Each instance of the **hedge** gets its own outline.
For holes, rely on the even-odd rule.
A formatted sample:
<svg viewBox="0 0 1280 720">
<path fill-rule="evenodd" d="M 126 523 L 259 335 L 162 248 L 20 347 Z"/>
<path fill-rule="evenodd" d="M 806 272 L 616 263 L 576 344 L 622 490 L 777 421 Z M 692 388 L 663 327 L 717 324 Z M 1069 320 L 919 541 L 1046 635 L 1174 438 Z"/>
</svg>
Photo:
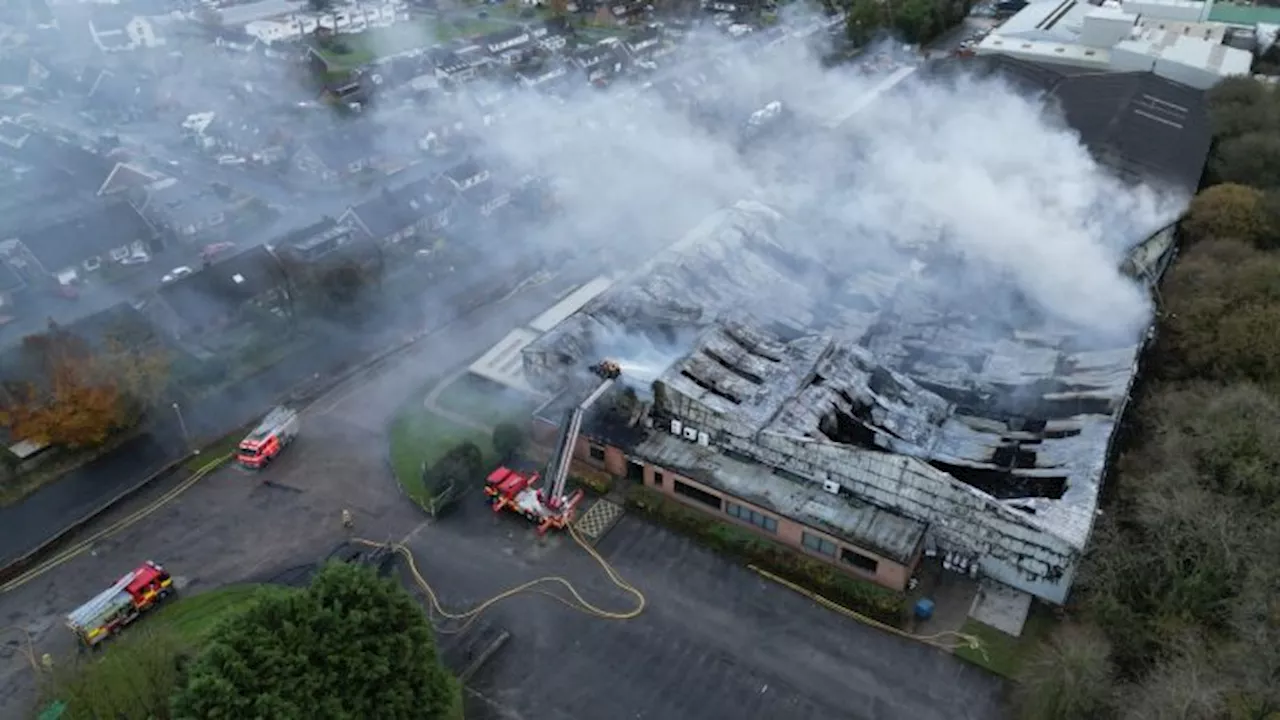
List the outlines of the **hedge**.
<svg viewBox="0 0 1280 720">
<path fill-rule="evenodd" d="M 693 510 L 650 489 L 636 485 L 628 491 L 627 505 L 631 508 L 676 531 L 694 538 L 715 551 L 741 559 L 803 587 L 853 611 L 894 627 L 904 627 L 906 599 L 904 594 L 847 575 L 822 562 L 807 558 L 788 547 L 726 522 L 721 522 L 701 512 Z"/>
</svg>

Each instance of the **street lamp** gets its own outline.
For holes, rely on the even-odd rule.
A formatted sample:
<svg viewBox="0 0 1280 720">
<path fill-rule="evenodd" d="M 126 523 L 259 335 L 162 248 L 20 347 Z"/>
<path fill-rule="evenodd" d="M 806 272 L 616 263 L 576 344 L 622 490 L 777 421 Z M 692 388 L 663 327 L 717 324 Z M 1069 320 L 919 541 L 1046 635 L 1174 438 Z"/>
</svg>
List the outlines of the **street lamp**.
<svg viewBox="0 0 1280 720">
<path fill-rule="evenodd" d="M 200 452 L 198 448 L 193 448 L 190 439 L 183 415 L 179 403 L 175 401 L 171 404 L 177 417 L 184 441 L 189 451 L 197 456 Z"/>
</svg>

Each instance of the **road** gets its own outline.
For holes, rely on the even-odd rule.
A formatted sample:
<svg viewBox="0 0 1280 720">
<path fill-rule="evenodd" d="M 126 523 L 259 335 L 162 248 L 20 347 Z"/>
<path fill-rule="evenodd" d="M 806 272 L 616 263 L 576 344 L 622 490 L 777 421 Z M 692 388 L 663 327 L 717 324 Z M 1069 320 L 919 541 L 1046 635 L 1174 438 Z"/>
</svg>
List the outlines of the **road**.
<svg viewBox="0 0 1280 720">
<path fill-rule="evenodd" d="M 610 562 L 649 597 L 645 615 L 628 623 L 591 619 L 538 596 L 510 600 L 496 608 L 494 620 L 512 631 L 512 645 L 476 679 L 476 688 L 517 717 L 545 719 L 706 718 L 998 718 L 999 682 L 955 658 L 836 616 L 666 531 L 628 517 L 599 546 Z M 401 494 L 387 467 L 386 427 L 398 406 L 417 397 L 426 381 L 454 370 L 553 303 L 560 289 L 554 281 L 487 308 L 330 392 L 304 411 L 300 441 L 262 479 L 231 467 L 218 471 L 138 523 L 0 597 L 0 622 L 31 632 L 38 652 L 66 653 L 74 644 L 60 617 L 148 557 L 167 564 L 188 594 L 317 560 L 342 539 L 340 510 L 351 509 L 359 532 L 379 540 L 405 538 L 448 606 L 470 606 L 512 584 L 550 573 L 567 575 L 599 604 L 626 611 L 629 598 L 612 589 L 590 559 L 564 535 L 539 544 L 526 524 L 489 512 L 474 495 L 464 499 L 461 510 L 432 525 Z M 17 646 L 0 644 L 0 717 L 19 716 L 32 700 L 33 676 Z M 141 498 L 101 520 L 103 528 L 149 501 Z"/>
</svg>

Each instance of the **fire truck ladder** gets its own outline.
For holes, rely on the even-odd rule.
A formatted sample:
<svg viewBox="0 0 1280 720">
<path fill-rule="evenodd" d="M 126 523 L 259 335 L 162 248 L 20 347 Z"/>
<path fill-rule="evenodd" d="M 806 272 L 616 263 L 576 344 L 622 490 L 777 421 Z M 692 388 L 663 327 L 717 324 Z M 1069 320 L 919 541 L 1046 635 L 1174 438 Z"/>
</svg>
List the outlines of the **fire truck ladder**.
<svg viewBox="0 0 1280 720">
<path fill-rule="evenodd" d="M 566 482 L 584 415 L 612 386 L 616 380 L 612 378 L 605 378 L 590 395 L 568 413 L 567 419 L 562 428 L 552 460 L 547 473 L 550 480 L 547 502 L 553 509 L 558 509 L 565 490 Z"/>
</svg>

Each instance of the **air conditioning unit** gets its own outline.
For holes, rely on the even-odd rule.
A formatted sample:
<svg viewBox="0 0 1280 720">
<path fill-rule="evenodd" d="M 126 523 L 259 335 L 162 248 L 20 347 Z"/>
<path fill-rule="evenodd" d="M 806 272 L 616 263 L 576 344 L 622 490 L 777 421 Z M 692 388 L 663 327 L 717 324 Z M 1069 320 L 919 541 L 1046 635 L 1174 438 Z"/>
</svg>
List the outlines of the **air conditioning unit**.
<svg viewBox="0 0 1280 720">
<path fill-rule="evenodd" d="M 840 495 L 841 486 L 837 481 L 829 480 L 825 480 L 823 483 L 823 489 L 827 492 L 836 495 Z"/>
<path fill-rule="evenodd" d="M 697 435 L 697 443 L 703 447 L 709 446 L 709 434 L 705 432 L 699 432 Z"/>
<path fill-rule="evenodd" d="M 692 441 L 696 441 L 698 436 L 698 432 L 696 429 L 686 426 L 683 430 L 683 436 L 685 440 Z"/>
<path fill-rule="evenodd" d="M 671 433 L 678 436 L 681 434 L 683 426 L 681 422 L 676 419 L 672 419 L 670 425 Z"/>
</svg>

